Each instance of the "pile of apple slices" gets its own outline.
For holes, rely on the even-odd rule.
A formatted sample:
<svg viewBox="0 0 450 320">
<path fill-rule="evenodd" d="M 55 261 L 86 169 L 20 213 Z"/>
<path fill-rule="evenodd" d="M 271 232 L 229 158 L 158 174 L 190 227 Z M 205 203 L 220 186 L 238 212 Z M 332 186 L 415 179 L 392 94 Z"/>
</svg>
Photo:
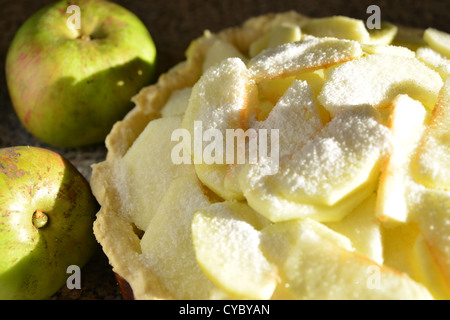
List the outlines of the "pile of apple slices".
<svg viewBox="0 0 450 320">
<path fill-rule="evenodd" d="M 229 42 L 217 39 L 205 56 L 202 75 L 194 86 L 174 91 L 162 110 L 160 119 L 151 121 L 123 158 L 121 168 L 124 179 L 123 201 L 134 204 L 126 209 L 137 227 L 144 231 L 139 258 L 152 270 L 170 296 L 181 299 L 450 299 L 450 78 L 450 35 L 430 28 L 424 34 L 424 46 L 416 51 L 396 44 L 397 27 L 387 24 L 375 32 L 369 32 L 362 21 L 343 17 L 308 19 L 303 25 L 275 24 L 262 36 L 251 43 L 248 52 L 241 52 Z M 206 148 L 225 146 L 228 129 L 277 131 L 279 144 L 269 146 L 268 154 L 258 154 L 256 162 L 228 163 L 226 154 L 195 162 L 196 157 L 211 153 Z M 172 134 L 177 129 L 185 129 L 194 139 L 196 123 L 201 123 L 203 132 L 213 128 L 223 134 L 214 136 L 198 150 L 194 140 L 175 140 Z M 187 155 L 192 163 L 178 164 L 171 160 L 174 153 Z M 269 157 L 270 148 L 278 148 L 278 158 Z M 235 146 L 250 152 L 248 143 Z"/>
</svg>

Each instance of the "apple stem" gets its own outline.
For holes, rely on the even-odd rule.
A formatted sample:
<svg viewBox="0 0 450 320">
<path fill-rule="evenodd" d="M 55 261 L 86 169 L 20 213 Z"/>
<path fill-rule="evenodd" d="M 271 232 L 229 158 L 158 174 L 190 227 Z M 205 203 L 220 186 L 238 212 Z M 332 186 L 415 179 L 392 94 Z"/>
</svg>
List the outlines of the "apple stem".
<svg viewBox="0 0 450 320">
<path fill-rule="evenodd" d="M 43 227 L 47 224 L 48 220 L 48 216 L 45 213 L 38 209 L 38 210 L 35 211 L 32 218 L 33 225 L 38 229 Z"/>
<path fill-rule="evenodd" d="M 81 40 L 86 41 L 90 41 L 91 39 L 89 35 L 82 34 L 80 38 Z"/>
</svg>

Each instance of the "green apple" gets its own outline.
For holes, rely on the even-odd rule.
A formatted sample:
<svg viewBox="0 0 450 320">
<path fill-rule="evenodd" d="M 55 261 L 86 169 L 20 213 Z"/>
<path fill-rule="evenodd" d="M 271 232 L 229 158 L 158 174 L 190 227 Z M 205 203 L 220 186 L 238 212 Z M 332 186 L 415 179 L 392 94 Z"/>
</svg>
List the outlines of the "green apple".
<svg viewBox="0 0 450 320">
<path fill-rule="evenodd" d="M 34 147 L 19 146 L 0 149 L 0 251 L 2 255 L 0 262 L 0 299 L 44 299 L 49 297 L 62 287 L 68 278 L 67 267 L 74 264 L 81 268 L 88 262 L 97 248 L 97 244 L 92 229 L 93 221 L 99 208 L 86 180 L 72 164 L 55 152 L 45 149 Z"/>
<path fill-rule="evenodd" d="M 12 103 L 17 114 L 26 129 L 43 142 L 56 147 L 78 147 L 103 141 L 115 122 L 121 119 L 133 106 L 131 99 L 142 87 L 150 84 L 155 73 L 156 48 L 150 34 L 146 27 L 137 16 L 117 4 L 101 0 L 79 0 L 75 1 L 58 1 L 43 8 L 30 17 L 18 30 L 8 50 L 6 62 L 6 79 Z"/>
</svg>

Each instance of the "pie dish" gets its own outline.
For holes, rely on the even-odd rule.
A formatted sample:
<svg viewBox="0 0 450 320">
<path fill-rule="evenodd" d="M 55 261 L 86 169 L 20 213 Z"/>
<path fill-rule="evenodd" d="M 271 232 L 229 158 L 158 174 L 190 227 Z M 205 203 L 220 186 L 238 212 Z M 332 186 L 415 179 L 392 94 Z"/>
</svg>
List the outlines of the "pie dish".
<svg viewBox="0 0 450 320">
<path fill-rule="evenodd" d="M 94 225 L 94 232 L 123 288 L 124 297 L 139 299 L 448 299 L 450 295 L 450 240 L 449 139 L 450 106 L 449 58 L 437 39 L 448 39 L 446 35 L 434 29 L 416 30 L 383 23 L 380 29 L 369 32 L 362 21 L 343 17 L 311 18 L 292 11 L 255 17 L 238 26 L 215 33 L 208 32 L 192 41 L 186 52 L 186 59 L 161 76 L 157 83 L 143 89 L 133 99 L 135 106 L 124 119 L 116 123 L 106 140 L 108 151 L 106 160 L 93 166 L 91 187 L 101 206 Z M 256 162 L 241 162 L 218 154 L 229 129 L 242 129 L 248 136 L 269 133 L 263 141 L 260 135 L 255 146 L 261 148 L 265 140 L 266 153 L 257 153 Z M 198 124 L 212 135 L 201 141 L 200 156 L 196 159 Z M 241 143 L 249 157 L 253 149 L 243 139 Z M 232 155 L 237 155 L 239 143 Z"/>
</svg>

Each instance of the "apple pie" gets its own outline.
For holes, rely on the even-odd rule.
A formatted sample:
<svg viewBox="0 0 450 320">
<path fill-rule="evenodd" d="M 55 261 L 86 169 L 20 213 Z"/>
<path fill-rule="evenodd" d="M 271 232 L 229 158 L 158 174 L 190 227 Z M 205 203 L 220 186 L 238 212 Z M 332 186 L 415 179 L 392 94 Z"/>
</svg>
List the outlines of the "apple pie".
<svg viewBox="0 0 450 320">
<path fill-rule="evenodd" d="M 156 83 L 143 89 L 133 99 L 135 106 L 123 120 L 116 123 L 106 140 L 108 151 L 105 161 L 94 165 L 91 180 L 92 189 L 101 206 L 94 225 L 94 232 L 118 277 L 132 289 L 133 299 L 450 299 L 450 78 L 450 35 L 435 29 L 418 30 L 405 28 L 384 22 L 379 29 L 369 30 L 363 21 L 341 16 L 313 18 L 293 12 L 255 16 L 239 26 L 214 33 L 207 31 L 191 43 L 186 52 L 186 59 L 161 76 Z"/>
</svg>

